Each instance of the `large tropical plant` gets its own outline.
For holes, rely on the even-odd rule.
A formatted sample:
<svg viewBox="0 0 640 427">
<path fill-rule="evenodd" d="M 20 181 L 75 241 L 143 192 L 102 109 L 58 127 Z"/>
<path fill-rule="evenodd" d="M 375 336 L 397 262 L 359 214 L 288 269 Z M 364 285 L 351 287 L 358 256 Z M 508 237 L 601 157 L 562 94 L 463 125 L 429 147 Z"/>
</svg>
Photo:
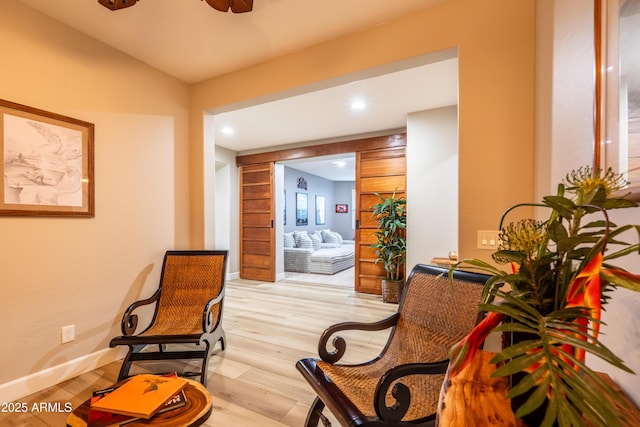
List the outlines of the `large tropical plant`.
<svg viewBox="0 0 640 427">
<path fill-rule="evenodd" d="M 371 245 L 375 250 L 376 256 L 375 263 L 383 263 L 387 280 L 401 280 L 406 260 L 406 241 L 405 237 L 406 225 L 406 199 L 403 197 L 397 197 L 395 191 L 390 196 L 386 197 L 378 193 L 374 193 L 379 197 L 380 202 L 372 206 L 372 215 L 378 222 L 378 226 L 375 232 L 377 243 Z"/>
<path fill-rule="evenodd" d="M 589 353 L 627 372 L 631 372 L 624 362 L 599 340 L 602 307 L 607 301 L 609 291 L 619 286 L 640 292 L 640 277 L 613 265 L 611 261 L 640 250 L 640 244 L 624 240 L 632 237 L 640 241 L 640 226 L 630 224 L 618 226 L 608 219 L 608 210 L 636 207 L 637 203 L 615 196 L 627 182 L 611 170 L 605 172 L 586 167 L 572 172 L 559 184 L 557 194 L 544 197 L 542 203 L 517 205 L 508 210 L 500 221 L 500 246 L 493 256 L 496 265 L 477 259 L 464 259 L 451 267 L 480 270 L 491 275 L 484 289 L 484 303 L 479 308 L 489 313 L 475 330 L 451 349 L 451 374 L 455 375 L 469 363 L 479 345 L 491 330 L 523 335 L 525 339 L 503 349 L 490 361 L 498 366 L 495 376 L 519 375 L 522 379 L 513 385 L 508 395 L 511 399 L 524 396 L 523 402 L 516 410 L 516 416 L 525 417 L 540 408 L 545 409 L 541 426 L 581 426 L 588 419 L 593 426 L 620 426 L 620 416 L 611 401 L 621 402 L 619 395 L 585 364 L 585 354 Z M 546 207 L 550 215 L 544 220 L 526 219 L 504 225 L 505 216 L 520 206 Z M 509 265 L 505 272 L 499 264 Z"/>
</svg>

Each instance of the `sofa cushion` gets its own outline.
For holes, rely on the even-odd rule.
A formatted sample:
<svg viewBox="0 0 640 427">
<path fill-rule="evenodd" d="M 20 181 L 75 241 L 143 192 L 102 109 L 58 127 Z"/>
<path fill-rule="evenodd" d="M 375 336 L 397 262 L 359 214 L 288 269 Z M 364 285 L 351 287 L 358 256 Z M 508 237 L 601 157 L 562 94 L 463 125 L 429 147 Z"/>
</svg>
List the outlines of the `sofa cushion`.
<svg viewBox="0 0 640 427">
<path fill-rule="evenodd" d="M 314 252 L 311 256 L 312 263 L 313 262 L 331 263 L 346 258 L 353 258 L 354 254 L 354 246 L 344 246 L 346 247 L 332 248 L 324 248 L 320 250 Z"/>
<path fill-rule="evenodd" d="M 342 245 L 343 243 L 343 239 L 341 235 L 337 232 L 334 232 L 334 234 L 336 238 L 339 245 Z"/>
<path fill-rule="evenodd" d="M 284 248 L 291 248 L 295 247 L 295 240 L 293 231 L 288 233 L 284 233 Z"/>
<path fill-rule="evenodd" d="M 338 245 L 338 240 L 334 232 L 333 232 L 329 230 L 322 230 L 322 235 L 324 244 L 325 243 L 334 244 Z"/>
<path fill-rule="evenodd" d="M 313 243 L 311 239 L 306 231 L 295 231 L 294 236 L 297 248 L 312 249 L 313 249 Z"/>
<path fill-rule="evenodd" d="M 313 249 L 316 250 L 320 249 L 322 241 L 321 233 L 317 232 L 311 232 L 313 233 L 309 233 L 309 237 L 311 238 L 313 246 Z"/>
<path fill-rule="evenodd" d="M 309 273 L 332 274 L 354 266 L 354 259 L 355 247 L 352 241 L 344 241 L 345 244 L 341 246 L 334 244 L 322 243 L 321 249 L 315 251 L 311 248 L 306 249 L 298 248 L 284 248 L 284 257 L 285 271 L 291 271 Z M 302 243 L 305 237 L 299 236 Z M 312 237 L 306 236 L 310 242 Z"/>
</svg>

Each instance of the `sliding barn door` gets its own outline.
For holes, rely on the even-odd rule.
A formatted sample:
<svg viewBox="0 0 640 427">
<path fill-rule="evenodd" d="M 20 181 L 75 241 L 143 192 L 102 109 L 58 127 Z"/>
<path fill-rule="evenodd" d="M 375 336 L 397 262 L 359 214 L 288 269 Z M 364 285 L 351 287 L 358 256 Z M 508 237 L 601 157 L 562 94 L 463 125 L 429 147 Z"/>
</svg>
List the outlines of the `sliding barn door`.
<svg viewBox="0 0 640 427">
<path fill-rule="evenodd" d="M 275 238 L 274 221 L 275 217 L 274 200 L 274 162 L 269 162 L 240 166 L 240 277 L 244 279 L 270 281 L 274 282 L 276 277 L 275 264 Z"/>
<path fill-rule="evenodd" d="M 381 280 L 386 276 L 382 263 L 373 263 L 376 257 L 375 250 L 369 246 L 377 241 L 374 234 L 378 223 L 371 216 L 371 206 L 379 202 L 379 198 L 374 193 L 378 193 L 386 197 L 390 195 L 395 191 L 397 196 L 406 196 L 406 170 L 405 146 L 356 152 L 356 184 L 357 214 L 355 280 L 355 290 L 359 292 L 381 294 Z"/>
</svg>

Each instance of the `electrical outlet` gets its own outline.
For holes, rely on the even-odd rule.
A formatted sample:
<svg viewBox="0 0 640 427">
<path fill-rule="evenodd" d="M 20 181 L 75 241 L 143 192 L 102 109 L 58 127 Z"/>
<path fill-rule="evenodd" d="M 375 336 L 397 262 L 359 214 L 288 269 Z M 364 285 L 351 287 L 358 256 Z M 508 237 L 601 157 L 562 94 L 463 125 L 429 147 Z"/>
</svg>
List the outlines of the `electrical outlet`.
<svg viewBox="0 0 640 427">
<path fill-rule="evenodd" d="M 489 249 L 494 250 L 498 248 L 499 242 L 499 231 L 479 230 L 477 233 L 477 249 Z"/>
<path fill-rule="evenodd" d="M 61 341 L 63 344 L 66 343 L 73 341 L 75 338 L 75 325 L 70 325 L 62 327 L 61 334 Z"/>
</svg>

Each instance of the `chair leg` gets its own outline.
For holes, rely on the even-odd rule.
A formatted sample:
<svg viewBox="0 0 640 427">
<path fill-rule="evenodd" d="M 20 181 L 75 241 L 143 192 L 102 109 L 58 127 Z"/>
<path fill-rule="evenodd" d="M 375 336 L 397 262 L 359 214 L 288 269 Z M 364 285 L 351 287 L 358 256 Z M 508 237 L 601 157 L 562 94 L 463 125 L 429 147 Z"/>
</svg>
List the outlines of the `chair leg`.
<svg viewBox="0 0 640 427">
<path fill-rule="evenodd" d="M 129 350 L 123 361 L 118 377 L 118 381 L 121 381 L 129 376 L 129 371 L 133 362 L 131 359 L 132 354 L 140 352 L 146 345 L 129 345 Z"/>
<path fill-rule="evenodd" d="M 327 427 L 331 427 L 331 422 L 322 413 L 325 406 L 324 402 L 318 397 L 316 397 L 308 413 L 306 418 L 305 427 L 316 427 L 319 425 L 319 421 L 322 421 L 323 426 Z"/>
<path fill-rule="evenodd" d="M 206 387 L 207 379 L 208 361 L 210 356 L 210 345 L 208 341 L 204 341 L 205 349 L 202 362 L 202 363 L 200 375 L 200 381 L 202 385 Z"/>
<path fill-rule="evenodd" d="M 226 347 L 226 336 L 224 332 L 225 331 L 223 331 L 219 339 L 219 340 L 221 344 L 221 350 L 224 351 Z"/>
</svg>

